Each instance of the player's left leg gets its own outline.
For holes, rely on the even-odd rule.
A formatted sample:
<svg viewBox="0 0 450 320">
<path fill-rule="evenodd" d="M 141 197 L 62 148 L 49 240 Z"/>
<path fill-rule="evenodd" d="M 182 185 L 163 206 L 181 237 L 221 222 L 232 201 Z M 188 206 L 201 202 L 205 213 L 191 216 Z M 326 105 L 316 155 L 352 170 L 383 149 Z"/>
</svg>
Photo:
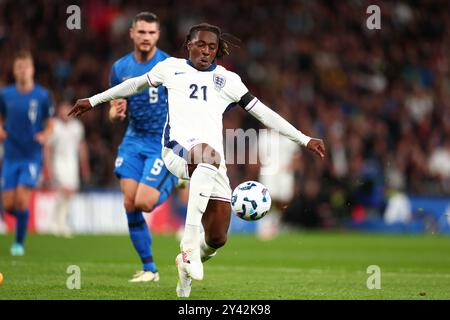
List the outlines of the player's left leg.
<svg viewBox="0 0 450 320">
<path fill-rule="evenodd" d="M 231 218 L 231 206 L 229 201 L 210 200 L 206 210 L 203 215 L 202 220 L 204 231 L 201 236 L 200 243 L 201 257 L 203 263 L 214 256 L 219 248 L 225 245 Z"/>
<path fill-rule="evenodd" d="M 142 269 L 134 275 L 130 282 L 140 282 L 155 281 L 159 280 L 159 275 L 155 266 L 151 249 L 152 241 L 151 234 L 141 209 L 135 207 L 137 191 L 141 182 L 145 166 L 145 159 L 141 154 L 142 143 L 131 138 L 125 138 L 119 147 L 119 151 L 115 163 L 115 174 L 120 180 L 120 184 L 121 190 L 124 196 L 124 206 L 126 214 L 131 242 L 142 263 Z"/>
<path fill-rule="evenodd" d="M 14 212 L 16 199 L 16 189 L 19 181 L 20 165 L 16 162 L 11 161 L 7 159 L 3 159 L 1 171 L 1 189 L 3 210 L 15 216 Z"/>
<path fill-rule="evenodd" d="M 70 211 L 70 206 L 72 198 L 75 193 L 75 189 L 68 187 L 61 187 L 57 195 L 54 211 L 54 223 L 53 230 L 55 235 L 64 237 L 69 238 L 72 236 L 72 232 L 70 228 L 68 223 Z"/>
<path fill-rule="evenodd" d="M 27 232 L 29 219 L 29 203 L 31 195 L 33 189 L 25 186 L 19 185 L 16 189 L 15 195 L 16 193 L 14 208 L 13 212 L 16 218 L 16 235 L 15 242 L 11 249 L 11 254 L 20 256 L 24 254 L 24 244 Z"/>
<path fill-rule="evenodd" d="M 16 188 L 14 206 L 13 212 L 16 217 L 16 238 L 15 243 L 11 249 L 11 253 L 14 255 L 24 255 L 24 244 L 27 232 L 29 219 L 29 205 L 30 199 L 33 189 L 37 186 L 41 168 L 41 161 L 27 161 L 20 164 L 20 168 L 18 176 L 18 184 Z"/>
<path fill-rule="evenodd" d="M 79 189 L 80 186 L 79 171 L 77 167 L 79 165 L 75 163 L 63 164 L 65 163 L 55 162 L 53 167 L 54 183 L 57 190 L 57 194 L 53 214 L 53 223 L 52 230 L 55 235 L 68 238 L 72 237 L 72 231 L 69 223 L 70 209 L 73 197 Z"/>
<path fill-rule="evenodd" d="M 134 275 L 130 282 L 138 282 L 155 281 L 159 280 L 159 276 L 155 265 L 154 265 L 151 247 L 152 238 L 147 224 L 141 210 L 135 208 L 134 203 L 137 190 L 139 183 L 133 179 L 127 178 L 121 178 L 120 181 L 121 190 L 124 196 L 124 206 L 126 211 L 126 215 L 128 223 L 128 227 L 131 241 L 135 250 L 140 258 L 142 265 L 142 269 Z"/>
<path fill-rule="evenodd" d="M 151 186 L 145 184 L 141 182 L 138 186 L 136 193 L 135 200 L 134 204 L 136 209 L 140 210 L 147 213 L 151 212 L 154 208 L 160 197 L 161 192 L 157 189 Z"/>
<path fill-rule="evenodd" d="M 142 270 L 136 273 L 130 281 L 131 282 L 136 282 L 159 281 L 159 274 L 156 264 L 154 260 L 152 247 L 153 239 L 152 234 L 144 216 L 145 212 L 149 212 L 153 209 L 154 205 L 159 198 L 160 192 L 156 189 L 142 183 L 138 183 L 134 199 L 134 210 L 127 213 L 129 224 L 130 237 L 142 261 Z"/>
<path fill-rule="evenodd" d="M 190 186 L 184 234 L 180 246 L 183 264 L 192 278 L 196 280 L 203 280 L 203 267 L 201 262 L 200 245 L 200 237 L 202 226 L 202 217 L 207 208 L 210 197 L 216 183 L 216 178 L 219 168 L 221 160 L 219 153 L 207 144 L 203 143 L 199 143 L 191 148 L 188 153 L 188 168 L 190 179 Z"/>
<path fill-rule="evenodd" d="M 165 201 L 169 197 L 172 190 L 177 183 L 177 179 L 168 171 L 163 162 L 159 157 L 159 151 L 158 154 L 147 154 L 148 158 L 146 159 L 142 175 L 135 194 L 134 205 L 136 212 L 140 212 L 141 217 L 145 222 L 142 212 L 150 212 L 156 207 Z M 152 272 L 156 275 L 154 281 L 159 278 L 156 265 L 153 259 L 152 240 L 152 236 L 150 230 L 146 224 L 141 226 L 140 231 L 140 237 L 146 243 L 145 248 L 146 256 L 143 267 L 144 272 L 147 270 Z M 145 280 L 146 276 L 145 272 L 131 280 L 137 282 Z"/>
<path fill-rule="evenodd" d="M 3 207 L 4 211 L 12 215 L 17 219 L 17 215 L 15 210 L 17 187 L 19 179 L 20 169 L 20 164 L 16 162 L 10 161 L 7 159 L 3 159 L 1 174 L 2 200 Z M 19 256 L 24 254 L 24 250 L 23 246 L 18 244 L 14 243 L 10 250 L 11 254 L 15 256 Z"/>
</svg>

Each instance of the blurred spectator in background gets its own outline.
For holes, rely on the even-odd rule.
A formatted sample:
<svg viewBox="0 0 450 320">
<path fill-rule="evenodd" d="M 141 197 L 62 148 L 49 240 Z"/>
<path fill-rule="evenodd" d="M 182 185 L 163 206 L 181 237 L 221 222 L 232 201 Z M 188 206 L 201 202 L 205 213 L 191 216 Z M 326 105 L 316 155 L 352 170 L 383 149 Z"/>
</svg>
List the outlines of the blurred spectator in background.
<svg viewBox="0 0 450 320">
<path fill-rule="evenodd" d="M 293 197 L 295 189 L 295 170 L 299 167 L 300 159 L 299 155 L 300 151 L 299 145 L 273 130 L 265 130 L 263 134 L 261 132 L 258 140 L 259 148 L 259 159 L 261 166 L 258 180 L 268 188 L 272 203 L 269 213 L 262 219 L 257 222 L 257 233 L 259 238 L 265 240 L 269 240 L 276 236 L 279 232 L 281 215 L 285 208 L 291 201 Z M 290 119 L 285 112 L 281 116 L 286 119 Z"/>
<path fill-rule="evenodd" d="M 90 178 L 89 154 L 86 142 L 84 138 L 84 129 L 82 124 L 79 120 L 72 117 L 67 117 L 72 105 L 71 101 L 63 101 L 58 105 L 57 112 L 57 117 L 54 123 L 54 130 L 49 142 L 45 147 L 45 164 L 50 184 L 58 193 L 52 217 L 53 223 L 53 234 L 71 238 L 72 233 L 68 222 L 71 202 L 73 195 L 80 189 L 80 172 L 84 182 L 88 182 Z"/>
<path fill-rule="evenodd" d="M 430 174 L 437 179 L 441 183 L 442 189 L 446 192 L 450 193 L 450 137 L 443 141 L 442 147 L 441 145 L 433 149 L 431 156 L 428 163 L 429 169 Z"/>
<path fill-rule="evenodd" d="M 320 190 L 320 182 L 313 178 L 307 178 L 304 184 L 304 188 L 298 192 L 289 206 L 285 210 L 283 217 L 283 221 L 288 227 L 301 228 L 309 228 L 318 229 L 327 227 L 326 222 L 329 211 L 329 205 L 324 195 Z"/>
</svg>

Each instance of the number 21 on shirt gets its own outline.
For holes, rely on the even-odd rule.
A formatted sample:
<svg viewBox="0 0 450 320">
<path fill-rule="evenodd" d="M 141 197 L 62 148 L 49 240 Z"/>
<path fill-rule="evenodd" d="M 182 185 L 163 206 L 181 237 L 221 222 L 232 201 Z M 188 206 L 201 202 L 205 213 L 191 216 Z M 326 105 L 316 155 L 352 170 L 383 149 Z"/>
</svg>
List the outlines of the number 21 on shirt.
<svg viewBox="0 0 450 320">
<path fill-rule="evenodd" d="M 203 98 L 204 101 L 207 101 L 207 86 L 201 86 L 200 89 L 201 93 L 198 93 L 199 90 L 198 85 L 194 84 L 191 84 L 189 88 L 191 89 L 191 93 L 189 97 L 192 99 L 199 99 L 198 94 L 202 95 L 203 96 L 199 98 Z"/>
</svg>

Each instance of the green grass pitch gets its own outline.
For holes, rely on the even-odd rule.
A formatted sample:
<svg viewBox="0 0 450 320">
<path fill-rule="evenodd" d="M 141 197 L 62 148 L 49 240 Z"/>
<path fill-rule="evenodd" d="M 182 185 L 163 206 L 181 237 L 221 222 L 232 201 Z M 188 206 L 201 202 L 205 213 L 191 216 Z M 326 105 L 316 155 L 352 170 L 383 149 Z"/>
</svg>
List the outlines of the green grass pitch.
<svg viewBox="0 0 450 320">
<path fill-rule="evenodd" d="M 426 235 L 420 236 L 306 232 L 284 234 L 271 241 L 260 241 L 253 235 L 230 235 L 228 243 L 215 258 L 205 263 L 205 279 L 193 282 L 191 299 L 259 300 L 328 299 L 450 299 L 450 237 Z M 153 235 L 154 255 L 162 279 L 157 283 L 129 284 L 128 280 L 140 266 L 138 259 L 127 236 L 77 236 L 71 239 L 32 235 L 27 240 L 26 255 L 22 257 L 11 257 L 8 252 L 13 237 L 2 235 L 0 239 L 0 271 L 5 278 L 0 288 L 0 299 L 177 299 L 175 292 L 177 273 L 174 262 L 178 249 L 178 243 L 174 236 L 164 235 Z M 65 272 L 70 265 L 78 265 L 81 270 L 81 289 L 68 290 L 66 286 L 67 279 L 70 275 Z M 381 268 L 381 289 L 367 289 L 368 276 L 367 267 L 375 264 Z"/>
</svg>

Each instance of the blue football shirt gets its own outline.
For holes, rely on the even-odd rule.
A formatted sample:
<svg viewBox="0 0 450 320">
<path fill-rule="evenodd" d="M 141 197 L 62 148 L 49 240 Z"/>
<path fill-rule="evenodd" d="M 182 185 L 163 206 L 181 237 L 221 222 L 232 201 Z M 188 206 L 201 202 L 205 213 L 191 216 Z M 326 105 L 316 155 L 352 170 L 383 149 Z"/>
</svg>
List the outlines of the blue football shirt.
<svg viewBox="0 0 450 320">
<path fill-rule="evenodd" d="M 0 93 L 0 112 L 3 118 L 4 128 L 8 136 L 4 143 L 4 158 L 11 160 L 38 160 L 42 158 L 42 145 L 34 140 L 35 135 L 43 130 L 47 119 L 53 116 L 54 110 L 52 100 L 48 91 L 39 85 L 35 85 L 33 89 L 27 93 L 22 93 L 18 91 L 15 85 L 5 87 Z"/>
<path fill-rule="evenodd" d="M 145 137 L 151 135 L 161 137 L 166 120 L 167 112 L 167 91 L 165 87 L 161 86 L 157 88 L 151 87 L 137 94 L 127 98 L 127 111 L 129 119 L 128 127 L 125 136 L 138 137 Z M 158 48 L 153 57 L 148 62 L 140 63 L 134 58 L 134 51 L 128 54 L 115 62 L 110 75 L 110 85 L 114 86 L 130 78 L 140 76 L 151 70 L 157 63 L 166 59 L 170 56 Z"/>
</svg>

